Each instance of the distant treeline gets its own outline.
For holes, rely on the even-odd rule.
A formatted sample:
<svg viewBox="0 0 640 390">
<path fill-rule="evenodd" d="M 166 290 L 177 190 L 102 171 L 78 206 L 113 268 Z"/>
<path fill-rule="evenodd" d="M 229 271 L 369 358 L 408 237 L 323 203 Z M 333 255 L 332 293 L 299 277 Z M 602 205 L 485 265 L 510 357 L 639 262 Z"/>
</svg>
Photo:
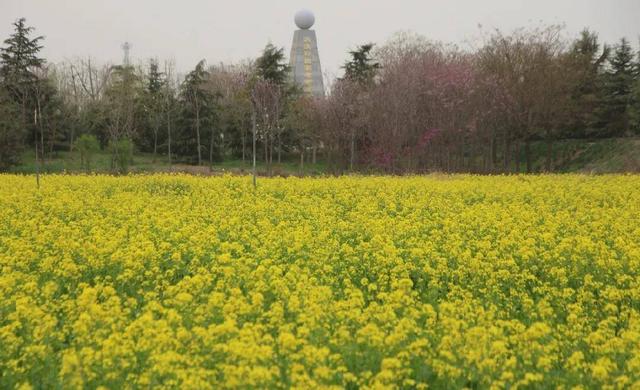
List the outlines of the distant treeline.
<svg viewBox="0 0 640 390">
<path fill-rule="evenodd" d="M 172 62 L 153 59 L 141 66 L 97 64 L 88 57 L 50 65 L 40 55 L 43 40 L 22 18 L 14 23 L 15 30 L 0 50 L 0 170 L 18 163 L 23 150 L 35 149 L 40 161 L 60 150 L 79 150 L 84 158 L 100 147 L 113 153 L 113 169 L 123 169 L 134 150 L 168 156 L 170 161 L 203 165 L 231 158 L 250 161 L 254 154 L 269 167 L 284 158 L 294 158 L 314 164 L 319 155 L 333 172 L 370 171 L 393 173 L 440 171 L 491 173 L 534 170 L 532 144 L 545 143 L 544 171 L 554 171 L 553 143 L 562 139 L 628 137 L 640 134 L 640 57 L 625 38 L 612 46 L 600 43 L 597 34 L 586 29 L 576 40 L 563 39 L 563 30 L 556 26 L 518 30 L 508 34 L 496 31 L 486 36 L 480 47 L 472 51 L 429 41 L 419 36 L 399 34 L 383 45 L 364 44 L 348 54 L 343 77 L 334 81 L 325 98 L 308 98 L 291 81 L 283 50 L 268 44 L 259 58 L 238 64 L 208 66 L 202 61 L 183 78 L 178 78 Z"/>
</svg>

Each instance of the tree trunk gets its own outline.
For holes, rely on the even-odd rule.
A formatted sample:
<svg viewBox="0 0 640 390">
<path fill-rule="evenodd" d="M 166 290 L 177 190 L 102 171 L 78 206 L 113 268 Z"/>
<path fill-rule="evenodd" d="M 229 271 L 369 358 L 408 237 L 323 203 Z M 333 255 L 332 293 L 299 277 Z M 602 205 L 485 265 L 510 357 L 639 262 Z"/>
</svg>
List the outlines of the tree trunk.
<svg viewBox="0 0 640 390">
<path fill-rule="evenodd" d="M 55 127 L 51 127 L 49 133 L 50 133 L 49 144 L 49 156 L 50 158 L 53 156 L 54 146 L 55 140 L 57 135 L 55 129 Z"/>
<path fill-rule="evenodd" d="M 155 128 L 154 126 L 154 143 L 153 156 L 153 160 L 152 160 L 154 164 L 156 163 L 157 147 L 158 129 L 157 125 Z"/>
<path fill-rule="evenodd" d="M 317 159 L 317 146 L 315 141 L 313 141 L 312 148 L 312 164 L 315 165 L 316 165 Z"/>
<path fill-rule="evenodd" d="M 546 172 L 552 172 L 553 168 L 552 166 L 553 154 L 553 142 L 552 133 L 550 129 L 547 129 L 546 134 L 546 161 L 545 168 Z"/>
<path fill-rule="evenodd" d="M 301 149 L 300 156 L 300 176 L 303 176 L 304 172 L 304 151 L 305 150 Z"/>
<path fill-rule="evenodd" d="M 257 154 L 256 147 L 256 119 L 255 106 L 252 112 L 252 148 L 253 170 L 253 183 L 254 189 L 255 189 L 257 185 L 256 180 L 256 152 Z"/>
<path fill-rule="evenodd" d="M 268 140 L 266 135 L 265 133 L 265 138 L 263 144 L 263 150 L 265 167 L 269 168 L 268 167 Z"/>
<path fill-rule="evenodd" d="M 201 148 L 200 127 L 199 110 L 196 106 L 196 127 L 197 145 L 198 165 L 199 167 L 201 164 L 202 159 L 201 154 Z"/>
<path fill-rule="evenodd" d="M 43 164 L 45 155 L 44 136 L 44 131 L 43 127 L 41 111 L 40 99 L 39 92 L 36 96 L 37 109 L 35 113 L 36 117 L 36 133 L 39 129 L 40 135 L 40 148 L 41 158 L 40 160 Z"/>
<path fill-rule="evenodd" d="M 40 170 L 38 156 L 38 146 L 37 131 L 35 134 L 35 159 L 36 177 L 37 189 L 41 188 L 40 187 Z M 33 118 L 37 121 L 37 117 Z"/>
<path fill-rule="evenodd" d="M 171 122 L 170 113 L 171 112 L 167 111 L 167 129 L 168 143 L 167 141 L 168 147 L 168 152 L 169 166 L 173 165 L 172 164 L 171 145 Z"/>
<path fill-rule="evenodd" d="M 532 163 L 530 145 L 531 141 L 528 137 L 525 141 L 525 148 L 526 168 L 526 172 L 528 173 L 532 173 Z"/>
<path fill-rule="evenodd" d="M 497 151 L 497 137 L 495 133 L 493 133 L 491 139 L 491 149 L 490 164 L 489 168 L 491 173 L 495 172 L 496 166 L 498 164 Z"/>
<path fill-rule="evenodd" d="M 209 164 L 212 168 L 213 164 L 213 154 L 214 146 L 214 131 L 212 127 L 210 138 L 209 160 Z"/>
<path fill-rule="evenodd" d="M 40 110 L 38 110 L 39 119 L 40 123 L 39 126 L 40 134 L 41 154 L 41 161 L 44 165 L 45 161 L 44 159 L 45 157 L 45 151 L 44 134 L 44 130 L 42 124 L 42 118 L 40 112 Z"/>
<path fill-rule="evenodd" d="M 88 61 L 88 67 L 89 79 L 91 95 L 92 99 L 96 98 L 95 97 L 94 88 L 93 73 L 91 65 L 91 59 L 89 56 Z"/>
<path fill-rule="evenodd" d="M 462 137 L 460 146 L 459 151 L 458 167 L 457 171 L 460 172 L 466 172 L 468 168 L 467 164 L 468 162 L 469 161 L 465 161 L 465 156 L 466 146 L 465 139 L 466 138 Z"/>
<path fill-rule="evenodd" d="M 516 139 L 515 144 L 515 173 L 519 174 L 520 172 L 520 140 L 518 139 Z"/>
<path fill-rule="evenodd" d="M 352 131 L 351 135 L 350 146 L 350 163 L 349 168 L 352 173 L 353 171 L 354 162 L 355 156 L 355 135 Z"/>
<path fill-rule="evenodd" d="M 281 162 L 281 149 L 282 145 L 280 132 L 279 134 L 278 132 L 278 137 L 277 154 L 277 163 L 280 164 Z"/>
<path fill-rule="evenodd" d="M 503 169 L 504 173 L 505 173 L 509 172 L 510 166 L 511 148 L 510 135 L 508 131 L 505 131 L 504 143 L 503 160 Z"/>
<path fill-rule="evenodd" d="M 269 143 L 269 167 L 270 169 L 273 162 L 274 141 L 273 137 L 271 137 Z"/>
<path fill-rule="evenodd" d="M 75 130 L 75 126 L 71 126 L 70 140 L 69 143 L 69 152 L 73 152 Z"/>
<path fill-rule="evenodd" d="M 243 129 L 241 132 L 242 153 L 242 161 L 243 165 L 245 164 L 245 160 L 246 154 L 245 150 L 246 148 L 245 141 L 246 135 L 246 131 L 243 125 Z"/>
</svg>

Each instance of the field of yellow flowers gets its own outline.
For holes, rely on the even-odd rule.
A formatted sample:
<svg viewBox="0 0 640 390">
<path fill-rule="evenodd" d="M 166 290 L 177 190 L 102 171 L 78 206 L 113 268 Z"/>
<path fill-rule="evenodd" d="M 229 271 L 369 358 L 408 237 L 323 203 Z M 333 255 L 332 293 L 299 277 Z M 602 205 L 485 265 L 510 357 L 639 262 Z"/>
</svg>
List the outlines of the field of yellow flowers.
<svg viewBox="0 0 640 390">
<path fill-rule="evenodd" d="M 504 177 L 438 176 L 409 178 L 365 177 L 260 180 L 256 191 L 245 177 L 200 178 L 176 175 L 114 177 L 102 176 L 45 176 L 38 191 L 33 177 L 0 175 L 0 388 L 291 388 L 575 388 L 640 388 L 640 176 L 520 176 Z"/>
</svg>

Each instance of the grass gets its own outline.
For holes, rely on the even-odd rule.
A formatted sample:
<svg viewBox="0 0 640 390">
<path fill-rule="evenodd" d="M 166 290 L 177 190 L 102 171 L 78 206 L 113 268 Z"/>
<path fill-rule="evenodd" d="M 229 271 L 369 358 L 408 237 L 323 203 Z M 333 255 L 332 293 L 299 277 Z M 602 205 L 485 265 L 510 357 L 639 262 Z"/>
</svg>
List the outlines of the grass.
<svg viewBox="0 0 640 390">
<path fill-rule="evenodd" d="M 92 156 L 92 159 L 89 170 L 82 166 L 79 152 L 57 151 L 52 156 L 48 156 L 41 162 L 40 171 L 46 173 L 61 173 L 65 172 L 76 173 L 86 172 L 107 173 L 114 171 L 111 164 L 111 154 L 107 152 L 99 152 Z M 133 172 L 153 172 L 169 167 L 168 161 L 165 156 L 157 156 L 155 163 L 152 154 L 138 153 L 134 155 L 130 170 Z M 10 172 L 27 174 L 36 172 L 35 152 L 32 149 L 23 154 L 21 164 L 10 169 Z"/>
<path fill-rule="evenodd" d="M 323 162 L 317 162 L 316 164 L 312 164 L 305 161 L 305 163 L 301 172 L 299 161 L 292 161 L 290 158 L 279 163 L 274 162 L 272 168 L 273 174 L 286 176 L 291 175 L 299 175 L 300 173 L 305 176 L 323 175 L 327 170 L 327 165 Z M 235 159 L 233 160 L 226 160 L 222 162 L 215 163 L 211 168 L 215 171 L 227 172 L 243 174 L 252 172 L 252 165 L 251 161 L 247 160 L 244 162 L 240 159 Z M 261 174 L 267 174 L 267 167 L 264 161 L 256 161 L 256 170 Z"/>
<path fill-rule="evenodd" d="M 580 139 L 570 139 L 555 141 L 552 148 L 553 162 L 553 171 L 557 173 L 595 173 L 600 174 L 609 173 L 640 172 L 640 138 L 611 138 L 590 140 Z M 531 143 L 532 173 L 545 172 L 547 147 L 545 141 L 535 141 Z M 521 145 L 520 156 L 520 173 L 526 173 L 526 158 L 523 144 Z M 511 161 L 511 169 L 515 168 L 515 163 Z"/>
<path fill-rule="evenodd" d="M 188 165 L 180 162 L 170 164 L 166 155 L 157 155 L 154 162 L 153 154 L 148 153 L 136 153 L 129 168 L 130 173 L 140 173 L 182 172 L 206 175 L 212 175 L 228 173 L 235 174 L 248 174 L 252 172 L 252 166 L 249 158 L 244 162 L 240 159 L 230 159 L 220 162 L 215 162 L 212 166 L 206 161 L 203 166 Z M 40 165 L 40 172 L 45 173 L 110 173 L 114 172 L 111 162 L 111 154 L 104 151 L 95 154 L 92 158 L 90 169 L 86 169 L 82 164 L 79 152 L 57 151 L 52 156 L 48 156 Z M 274 162 L 271 168 L 271 174 L 278 176 L 290 176 L 295 175 L 312 176 L 324 174 L 328 169 L 323 161 L 312 164 L 306 161 L 301 173 L 299 161 L 296 157 L 290 157 L 280 163 Z M 20 165 L 11 168 L 8 172 L 22 174 L 32 174 L 36 172 L 35 153 L 32 149 L 23 153 Z M 263 176 L 269 174 L 268 169 L 264 161 L 257 160 L 256 165 L 258 174 Z"/>
<path fill-rule="evenodd" d="M 553 142 L 553 162 L 554 172 L 563 173 L 605 173 L 640 172 L 640 138 L 618 138 L 614 139 L 586 140 L 564 140 Z M 240 175 L 252 173 L 252 167 L 250 159 L 243 161 L 237 158 L 216 162 L 212 166 L 206 161 L 203 166 L 190 165 L 177 161 L 170 165 L 167 156 L 159 155 L 154 159 L 151 153 L 135 153 L 129 172 L 142 173 L 182 172 L 203 175 L 216 175 L 228 173 Z M 40 171 L 46 173 L 112 173 L 111 156 L 108 152 L 102 151 L 94 155 L 90 171 L 82 167 L 79 152 L 57 151 L 41 165 Z M 273 163 L 270 174 L 263 160 L 257 160 L 257 171 L 259 176 L 316 176 L 325 174 L 330 170 L 325 161 L 319 160 L 316 165 L 305 161 L 304 168 L 300 170 L 299 157 L 295 155 L 286 156 L 281 163 Z M 542 140 L 531 143 L 532 163 L 533 172 L 544 172 L 546 157 L 546 144 Z M 36 171 L 34 150 L 23 153 L 22 164 L 10 169 L 11 173 L 32 174 Z M 520 157 L 520 172 L 526 173 L 526 160 L 522 146 Z"/>
<path fill-rule="evenodd" d="M 640 139 L 634 138 L 614 138 L 610 139 L 586 140 L 563 140 L 554 143 L 553 150 L 555 171 L 566 173 L 576 172 L 591 173 L 603 173 L 636 172 L 640 171 Z M 534 171 L 542 171 L 545 165 L 546 155 L 546 144 L 542 142 L 532 144 L 532 154 L 537 157 L 533 164 Z"/>
</svg>

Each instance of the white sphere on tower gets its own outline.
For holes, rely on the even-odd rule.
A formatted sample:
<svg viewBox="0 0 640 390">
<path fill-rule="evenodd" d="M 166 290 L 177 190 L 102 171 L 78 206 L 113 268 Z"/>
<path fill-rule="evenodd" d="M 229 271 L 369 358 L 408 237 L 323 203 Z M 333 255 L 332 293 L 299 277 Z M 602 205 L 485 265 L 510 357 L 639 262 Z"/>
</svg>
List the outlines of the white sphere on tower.
<svg viewBox="0 0 640 390">
<path fill-rule="evenodd" d="M 311 28 L 315 22 L 315 17 L 312 11 L 306 9 L 302 9 L 295 14 L 295 23 L 300 29 L 307 30 Z"/>
</svg>

